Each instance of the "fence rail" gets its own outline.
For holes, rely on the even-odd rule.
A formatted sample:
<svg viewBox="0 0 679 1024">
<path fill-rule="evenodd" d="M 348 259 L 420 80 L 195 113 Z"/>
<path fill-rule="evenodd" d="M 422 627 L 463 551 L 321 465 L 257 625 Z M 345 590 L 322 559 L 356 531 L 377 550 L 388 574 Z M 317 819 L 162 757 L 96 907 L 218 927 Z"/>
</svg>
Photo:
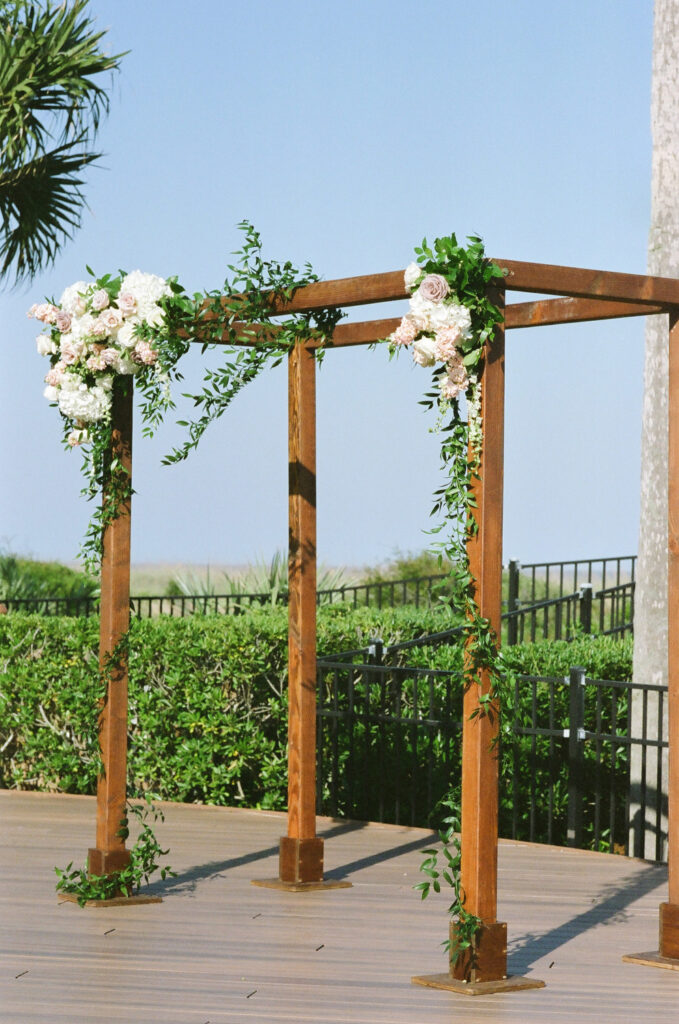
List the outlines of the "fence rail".
<svg viewBox="0 0 679 1024">
<path fill-rule="evenodd" d="M 639 800 L 644 814 L 658 780 L 648 778 L 645 766 L 649 749 L 665 749 L 668 742 L 653 738 L 661 734 L 663 688 L 656 686 L 587 678 L 583 668 L 573 668 L 567 677 L 518 676 L 515 681 L 515 706 L 521 710 L 504 736 L 501 750 L 500 833 L 512 838 L 628 853 L 630 820 L 629 765 L 634 747 L 641 755 L 643 782 Z M 462 673 L 370 663 L 342 663 L 325 659 L 318 663 L 317 802 L 319 813 L 414 825 L 436 825 L 441 816 L 435 808 L 449 793 L 459 800 L 461 764 Z M 639 693 L 651 711 L 644 715 L 640 735 L 629 735 L 631 698 Z M 665 839 L 660 809 L 656 819 L 657 857 L 661 858 Z"/>
<path fill-rule="evenodd" d="M 349 603 L 354 607 L 370 607 L 383 608 L 407 605 L 418 607 L 428 607 L 437 602 L 442 587 L 448 579 L 447 574 L 436 574 L 414 578 L 347 585 L 335 588 L 317 590 L 317 604 Z M 138 618 L 149 618 L 163 615 L 182 617 L 194 614 L 238 614 L 252 607 L 264 607 L 274 604 L 288 605 L 288 590 L 261 593 L 240 593 L 197 595 L 156 595 L 130 597 L 131 613 Z M 99 613 L 99 601 L 98 597 L 60 598 L 38 596 L 30 598 L 0 598 L 0 603 L 8 611 L 22 611 L 50 615 L 74 615 L 91 616 Z"/>
<path fill-rule="evenodd" d="M 600 585 L 597 595 L 607 593 L 607 607 L 617 600 L 615 593 L 626 589 L 627 607 L 631 607 L 636 556 L 612 557 L 522 565 L 517 559 L 510 562 L 506 572 L 507 599 L 502 603 L 506 613 L 524 611 L 550 600 L 568 602 L 585 584 Z M 317 604 L 348 603 L 355 607 L 392 607 L 403 605 L 426 607 L 439 603 L 440 597 L 446 595 L 447 574 L 431 574 L 420 577 L 352 584 L 317 591 Z M 137 619 L 166 615 L 178 617 L 195 614 L 238 614 L 254 606 L 266 606 L 273 603 L 288 604 L 287 590 L 262 593 L 136 596 L 131 598 L 131 612 Z M 36 596 L 28 598 L 0 598 L 0 605 L 7 611 L 23 611 L 51 615 L 97 615 L 100 611 L 98 597 L 62 597 Z"/>
<path fill-rule="evenodd" d="M 508 598 L 507 611 L 513 611 L 520 603 L 534 604 L 538 601 L 562 597 L 580 590 L 583 584 L 591 584 L 601 590 L 611 587 L 615 588 L 635 580 L 636 556 L 630 555 L 566 561 L 523 564 L 517 560 L 510 560 L 507 568 L 508 576 Z"/>
</svg>

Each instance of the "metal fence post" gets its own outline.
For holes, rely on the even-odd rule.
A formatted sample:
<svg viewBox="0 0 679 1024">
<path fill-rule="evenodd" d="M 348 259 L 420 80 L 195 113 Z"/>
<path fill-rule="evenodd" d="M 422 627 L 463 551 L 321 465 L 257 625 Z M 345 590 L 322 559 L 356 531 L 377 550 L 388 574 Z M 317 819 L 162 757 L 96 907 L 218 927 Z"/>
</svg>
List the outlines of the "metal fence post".
<svg viewBox="0 0 679 1024">
<path fill-rule="evenodd" d="M 580 625 L 584 634 L 591 634 L 592 630 L 592 610 L 593 588 L 591 583 L 584 583 L 580 589 Z"/>
<path fill-rule="evenodd" d="M 585 693 L 585 684 L 586 678 L 585 669 L 581 667 L 571 667 L 568 679 L 570 696 L 569 707 L 569 726 L 568 730 L 569 746 L 568 802 L 567 813 L 567 844 L 571 847 L 580 847 L 582 843 L 582 807 L 584 795 L 582 783 L 583 779 L 584 749 L 585 732 L 584 727 Z"/>
<path fill-rule="evenodd" d="M 517 611 L 519 606 L 519 581 L 520 561 L 513 559 L 509 561 L 508 574 L 508 596 L 507 611 L 510 613 Z M 515 645 L 518 643 L 518 619 L 515 615 L 509 618 L 507 625 L 507 645 Z"/>
</svg>

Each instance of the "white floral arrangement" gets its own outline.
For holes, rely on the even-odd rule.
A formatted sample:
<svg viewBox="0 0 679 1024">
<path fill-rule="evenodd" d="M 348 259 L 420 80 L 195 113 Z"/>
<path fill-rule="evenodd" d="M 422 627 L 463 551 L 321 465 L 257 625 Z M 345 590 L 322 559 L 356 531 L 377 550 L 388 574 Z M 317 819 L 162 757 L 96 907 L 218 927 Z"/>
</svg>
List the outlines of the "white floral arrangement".
<svg viewBox="0 0 679 1024">
<path fill-rule="evenodd" d="M 107 421 L 110 415 L 113 383 L 116 375 L 134 375 L 147 368 L 154 368 L 159 355 L 148 335 L 148 328 L 162 327 L 165 316 L 158 300 L 173 295 L 170 286 L 160 277 L 137 270 L 120 278 L 105 277 L 96 282 L 77 282 L 64 290 L 58 305 L 50 303 L 33 304 L 27 315 L 42 322 L 46 327 L 37 339 L 37 352 L 51 359 L 51 367 L 45 378 L 44 396 L 58 407 L 63 416 L 75 425 L 67 437 L 69 445 L 76 446 L 89 441 L 88 425 Z"/>
<path fill-rule="evenodd" d="M 442 398 L 452 400 L 467 390 L 472 383 L 458 346 L 472 336 L 472 323 L 469 309 L 453 300 L 448 282 L 441 274 L 433 273 L 426 274 L 418 264 L 413 262 L 406 269 L 404 277 L 406 289 L 411 292 L 410 309 L 389 339 L 396 346 L 412 346 L 414 361 L 424 367 L 433 366 L 438 362 L 444 365 L 445 373 L 441 375 L 439 383 Z"/>
</svg>

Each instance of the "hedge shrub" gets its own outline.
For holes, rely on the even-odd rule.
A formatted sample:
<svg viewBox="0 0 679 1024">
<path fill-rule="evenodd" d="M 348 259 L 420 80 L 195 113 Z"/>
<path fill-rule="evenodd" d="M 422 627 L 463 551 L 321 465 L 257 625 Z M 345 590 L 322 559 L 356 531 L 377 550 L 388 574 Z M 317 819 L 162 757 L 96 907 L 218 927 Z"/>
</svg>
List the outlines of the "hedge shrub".
<svg viewBox="0 0 679 1024">
<path fill-rule="evenodd" d="M 213 616 L 133 621 L 130 633 L 129 787 L 132 796 L 148 791 L 163 799 L 277 808 L 286 804 L 287 648 L 287 609 L 271 607 L 239 616 Z M 100 691 L 98 676 L 98 620 L 16 615 L 0 616 L 0 786 L 93 794 L 97 775 L 96 704 Z M 446 612 L 409 609 L 380 610 L 337 605 L 319 609 L 319 650 L 327 654 L 365 646 L 377 632 L 390 644 L 446 628 Z"/>
</svg>

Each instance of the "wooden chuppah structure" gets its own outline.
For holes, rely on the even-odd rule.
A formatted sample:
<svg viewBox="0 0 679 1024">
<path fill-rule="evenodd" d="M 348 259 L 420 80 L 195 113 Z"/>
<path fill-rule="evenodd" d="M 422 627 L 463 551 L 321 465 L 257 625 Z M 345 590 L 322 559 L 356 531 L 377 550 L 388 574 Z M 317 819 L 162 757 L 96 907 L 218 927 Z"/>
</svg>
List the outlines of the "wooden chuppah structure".
<svg viewBox="0 0 679 1024">
<path fill-rule="evenodd" d="M 669 726 L 670 748 L 669 834 L 669 898 L 660 911 L 660 957 L 679 965 L 679 280 L 496 259 L 505 274 L 504 285 L 495 283 L 495 301 L 504 306 L 504 291 L 550 294 L 558 298 L 510 304 L 486 355 L 482 391 L 484 442 L 480 481 L 476 490 L 478 532 L 468 549 L 480 610 L 500 636 L 504 401 L 504 330 L 662 313 L 670 313 L 669 492 Z M 289 355 L 290 604 L 289 609 L 289 798 L 287 835 L 281 839 L 278 887 L 297 890 L 323 887 L 323 840 L 316 835 L 315 810 L 316 642 L 315 342 L 301 341 Z M 506 976 L 506 924 L 497 921 L 497 765 L 493 741 L 497 733 L 497 716 L 470 715 L 477 708 L 479 690 L 470 686 L 465 696 L 463 738 L 462 835 L 462 880 L 466 910 L 483 920 L 481 938 L 473 963 L 462 961 L 450 976 L 417 980 L 424 984 L 456 988 L 464 974 L 473 985 L 498 985 Z M 123 653 L 109 679 L 109 692 L 101 712 L 100 729 L 104 774 L 98 789 L 97 845 L 90 853 L 90 871 L 110 871 L 126 861 L 125 842 L 117 836 L 116 817 L 125 801 L 126 721 L 126 671 Z M 129 509 L 123 509 L 120 518 L 106 529 L 102 575 L 101 661 L 103 665 L 129 624 Z M 328 306 L 347 307 L 408 298 L 402 271 L 310 284 L 274 308 L 280 314 L 311 311 Z M 337 325 L 327 345 L 334 348 L 380 341 L 396 328 L 399 318 Z M 131 427 L 125 409 L 114 406 L 114 448 L 131 458 Z M 253 344 L 252 324 L 242 343 Z M 488 689 L 488 680 L 481 675 L 480 690 Z M 201 342 L 199 325 L 195 340 Z"/>
</svg>

